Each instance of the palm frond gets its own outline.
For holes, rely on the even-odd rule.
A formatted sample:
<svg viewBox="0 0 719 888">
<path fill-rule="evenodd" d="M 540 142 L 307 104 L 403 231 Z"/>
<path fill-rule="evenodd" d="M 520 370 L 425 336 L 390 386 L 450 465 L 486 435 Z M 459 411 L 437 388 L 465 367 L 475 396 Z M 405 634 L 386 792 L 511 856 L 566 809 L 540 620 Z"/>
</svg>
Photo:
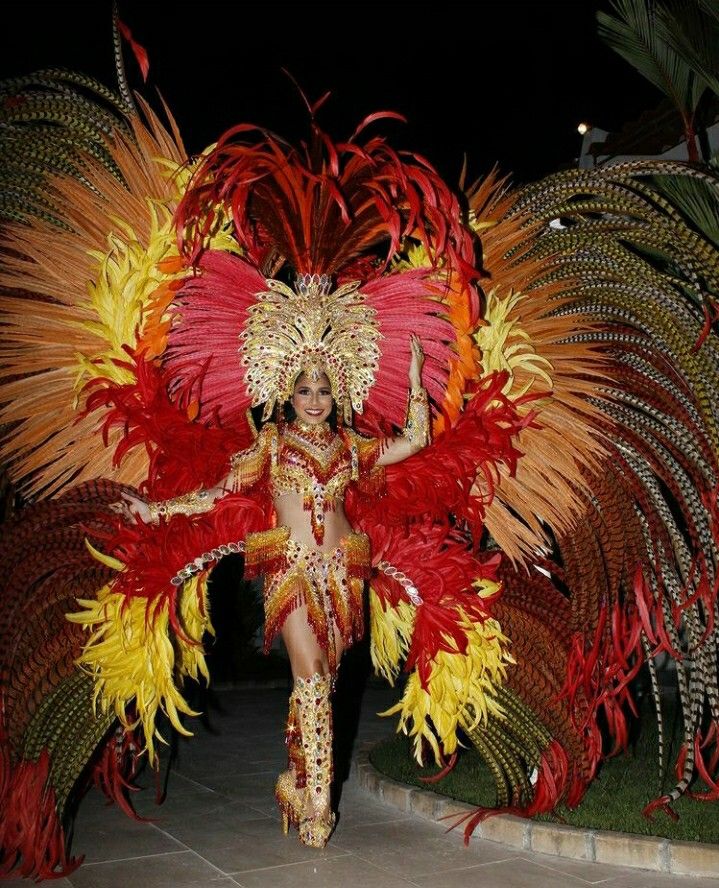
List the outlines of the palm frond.
<svg viewBox="0 0 719 888">
<path fill-rule="evenodd" d="M 719 4 L 714 0 L 694 0 L 694 2 L 682 2 L 669 7 L 660 6 L 657 11 L 655 26 L 658 39 L 674 50 L 695 73 L 698 86 L 703 82 L 715 95 L 719 96 Z"/>
<path fill-rule="evenodd" d="M 706 181 L 674 176 L 657 178 L 656 185 L 689 220 L 708 238 L 719 248 L 719 191 L 716 186 L 710 184 Z"/>
<path fill-rule="evenodd" d="M 658 89 L 670 98 L 684 120 L 691 120 L 705 87 L 686 61 L 665 38 L 657 27 L 659 5 L 651 0 L 613 0 L 614 15 L 603 12 L 597 13 L 599 35 L 606 43 Z"/>
</svg>

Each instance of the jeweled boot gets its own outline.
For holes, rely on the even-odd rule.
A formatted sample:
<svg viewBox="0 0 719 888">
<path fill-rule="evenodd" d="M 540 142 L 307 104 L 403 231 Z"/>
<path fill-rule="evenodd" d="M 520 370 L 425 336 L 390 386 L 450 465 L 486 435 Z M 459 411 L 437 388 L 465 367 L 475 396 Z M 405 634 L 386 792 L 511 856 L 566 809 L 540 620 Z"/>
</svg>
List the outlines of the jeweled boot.
<svg viewBox="0 0 719 888">
<path fill-rule="evenodd" d="M 335 816 L 331 809 L 331 786 L 333 774 L 332 745 L 331 676 L 315 673 L 307 679 L 297 678 L 295 684 L 295 696 L 297 703 L 306 774 L 306 785 L 303 809 L 299 827 L 300 840 L 309 847 L 324 848 L 335 826 Z"/>
<path fill-rule="evenodd" d="M 286 836 L 290 824 L 298 828 L 303 806 L 305 781 L 304 755 L 302 748 L 295 696 L 294 690 L 289 702 L 289 712 L 286 730 L 286 740 L 289 768 L 280 774 L 275 784 L 275 796 L 281 813 L 283 830 Z"/>
</svg>

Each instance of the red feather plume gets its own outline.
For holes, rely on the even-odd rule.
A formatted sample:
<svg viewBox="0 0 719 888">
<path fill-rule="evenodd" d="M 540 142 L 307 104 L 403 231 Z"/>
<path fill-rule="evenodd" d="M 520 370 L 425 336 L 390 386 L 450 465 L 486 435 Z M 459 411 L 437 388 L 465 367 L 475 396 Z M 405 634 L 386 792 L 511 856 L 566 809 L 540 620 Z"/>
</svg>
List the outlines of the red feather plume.
<svg viewBox="0 0 719 888">
<path fill-rule="evenodd" d="M 83 858 L 67 858 L 64 830 L 58 818 L 55 793 L 50 783 L 50 756 L 45 748 L 36 761 L 19 760 L 12 766 L 6 738 L 0 737 L 0 806 L 4 814 L 0 821 L 0 847 L 3 853 L 0 859 L 0 878 L 17 875 L 38 880 L 66 877 L 81 864 Z"/>
<path fill-rule="evenodd" d="M 217 204 L 231 208 L 237 239 L 256 266 L 267 258 L 267 248 L 275 248 L 296 273 L 338 274 L 356 258 L 375 250 L 386 267 L 406 236 L 419 237 L 435 266 L 441 258 L 467 281 L 475 277 L 473 235 L 461 222 L 462 215 L 458 200 L 433 167 L 420 155 L 395 151 L 379 136 L 359 145 L 354 139 L 376 115 L 361 123 L 350 141 L 335 144 L 313 121 L 310 143 L 298 149 L 260 128 L 245 124 L 229 129 L 201 163 L 175 214 L 182 248 L 194 263 L 199 257 L 205 239 L 215 223 Z"/>
<path fill-rule="evenodd" d="M 193 403 L 201 397 L 202 373 L 186 374 L 179 384 L 172 385 L 173 369 L 164 372 L 156 363 L 145 360 L 142 355 L 129 355 L 127 366 L 137 378 L 132 384 L 121 385 L 97 379 L 88 383 L 87 411 L 106 408 L 102 428 L 105 441 L 113 427 L 121 426 L 124 433 L 114 455 L 115 464 L 119 464 L 127 452 L 137 446 L 145 447 L 149 456 L 149 473 L 143 489 L 156 499 L 168 498 L 202 486 L 211 487 L 227 472 L 230 455 L 250 445 L 252 438 L 247 424 L 228 429 L 219 426 L 218 419 L 203 421 L 190 419 Z"/>
<path fill-rule="evenodd" d="M 248 262 L 230 254 L 208 250 L 200 261 L 197 275 L 187 278 L 178 292 L 174 305 L 176 316 L 163 366 L 175 385 L 185 389 L 196 387 L 195 380 L 201 380 L 201 394 L 197 392 L 201 418 L 209 418 L 226 427 L 248 436 L 246 412 L 251 402 L 244 385 L 244 372 L 239 357 L 240 335 L 247 322 L 247 308 L 256 301 L 256 294 L 267 289 L 265 278 Z"/>
<path fill-rule="evenodd" d="M 476 385 L 474 393 L 454 427 L 448 428 L 429 446 L 403 462 L 388 466 L 386 470 L 386 495 L 372 500 L 360 497 L 356 491 L 348 491 L 346 506 L 351 521 L 366 526 L 377 524 L 406 526 L 408 522 L 427 516 L 443 521 L 449 513 L 467 522 L 477 539 L 481 533 L 484 510 L 492 497 L 497 479 L 497 465 L 503 463 L 513 472 L 521 452 L 516 445 L 515 439 L 522 429 L 534 424 L 534 413 L 519 414 L 519 400 L 512 402 L 502 395 L 502 388 L 506 381 L 506 372 L 490 375 Z M 478 477 L 482 478 L 484 490 L 480 496 L 476 491 L 475 483 Z"/>
</svg>

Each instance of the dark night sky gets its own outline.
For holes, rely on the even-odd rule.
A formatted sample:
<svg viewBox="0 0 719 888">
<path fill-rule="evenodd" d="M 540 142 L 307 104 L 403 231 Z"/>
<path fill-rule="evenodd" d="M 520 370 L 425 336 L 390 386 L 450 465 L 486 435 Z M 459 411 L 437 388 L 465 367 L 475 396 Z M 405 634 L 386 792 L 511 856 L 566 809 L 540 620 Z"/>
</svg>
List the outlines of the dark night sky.
<svg viewBox="0 0 719 888">
<path fill-rule="evenodd" d="M 190 151 L 199 150 L 235 122 L 252 121 L 294 140 L 306 134 L 306 118 L 296 90 L 280 69 L 287 67 L 312 99 L 329 89 L 334 96 L 321 112 L 320 124 L 337 138 L 346 138 L 364 115 L 383 108 L 399 111 L 409 118 L 409 124 L 385 123 L 394 143 L 426 154 L 455 183 L 466 151 L 472 178 L 487 171 L 495 162 L 521 180 L 533 179 L 570 163 L 581 147 L 575 125 L 584 119 L 611 131 L 659 102 L 661 95 L 600 41 L 596 35 L 595 10 L 609 6 L 605 0 L 578 0 L 574 2 L 408 3 L 299 3 L 145 2 L 120 0 L 121 16 L 150 54 L 151 66 L 148 97 L 159 87 L 172 108 Z M 6 77 L 52 65 L 72 66 L 114 84 L 109 0 L 91 3 L 13 4 L 14 24 L 4 24 L 0 38 L 0 77 Z M 127 59 L 132 84 L 142 84 L 132 58 Z"/>
</svg>

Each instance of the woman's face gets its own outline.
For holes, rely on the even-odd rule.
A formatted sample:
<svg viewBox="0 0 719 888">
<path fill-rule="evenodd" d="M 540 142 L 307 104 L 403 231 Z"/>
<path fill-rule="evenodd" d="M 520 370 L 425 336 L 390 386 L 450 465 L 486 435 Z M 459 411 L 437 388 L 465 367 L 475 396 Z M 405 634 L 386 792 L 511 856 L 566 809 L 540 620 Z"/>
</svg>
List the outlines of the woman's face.
<svg viewBox="0 0 719 888">
<path fill-rule="evenodd" d="M 330 383 L 326 374 L 322 374 L 316 382 L 312 380 L 303 372 L 297 379 L 291 401 L 298 419 L 309 424 L 319 424 L 328 419 L 333 406 L 333 401 Z"/>
</svg>

